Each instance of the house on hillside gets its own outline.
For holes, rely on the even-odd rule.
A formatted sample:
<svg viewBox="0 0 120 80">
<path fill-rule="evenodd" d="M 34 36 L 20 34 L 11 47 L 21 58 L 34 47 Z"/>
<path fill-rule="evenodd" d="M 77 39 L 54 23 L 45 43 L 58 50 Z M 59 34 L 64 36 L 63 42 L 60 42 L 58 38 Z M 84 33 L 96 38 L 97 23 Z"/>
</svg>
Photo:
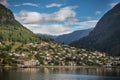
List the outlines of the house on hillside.
<svg viewBox="0 0 120 80">
<path fill-rule="evenodd" d="M 19 64 L 18 63 L 18 67 L 34 67 L 38 65 L 39 65 L 39 61 L 34 59 L 29 60 L 31 59 L 19 59 L 17 60 Z"/>
<path fill-rule="evenodd" d="M 4 59 L 2 58 L 0 58 L 0 63 L 2 63 Z"/>
</svg>

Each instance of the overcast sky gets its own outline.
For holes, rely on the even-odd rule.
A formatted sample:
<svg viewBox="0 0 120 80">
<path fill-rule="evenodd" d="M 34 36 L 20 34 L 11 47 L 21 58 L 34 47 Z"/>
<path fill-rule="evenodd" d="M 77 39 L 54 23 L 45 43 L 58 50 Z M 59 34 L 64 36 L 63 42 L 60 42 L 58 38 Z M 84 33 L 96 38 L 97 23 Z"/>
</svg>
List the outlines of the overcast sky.
<svg viewBox="0 0 120 80">
<path fill-rule="evenodd" d="M 101 17 L 109 10 L 119 2 L 120 2 L 120 0 L 0 0 L 0 3 L 4 5 L 13 11 L 14 14 L 16 19 L 22 24 L 29 29 L 35 33 L 40 33 L 44 34 L 57 35 L 66 34 L 76 30 L 79 30 L 91 28 L 95 27 L 96 24 Z"/>
</svg>

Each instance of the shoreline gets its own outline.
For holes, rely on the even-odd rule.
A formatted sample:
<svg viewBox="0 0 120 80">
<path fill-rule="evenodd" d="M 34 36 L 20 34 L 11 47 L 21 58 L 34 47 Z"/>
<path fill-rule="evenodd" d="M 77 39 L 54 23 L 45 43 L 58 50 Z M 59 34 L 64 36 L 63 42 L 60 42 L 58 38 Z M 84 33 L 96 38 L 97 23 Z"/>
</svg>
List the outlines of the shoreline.
<svg viewBox="0 0 120 80">
<path fill-rule="evenodd" d="M 120 68 L 120 66 L 113 66 L 109 67 L 99 66 L 27 66 L 23 67 L 11 66 L 0 66 L 0 70 L 2 68 Z"/>
</svg>

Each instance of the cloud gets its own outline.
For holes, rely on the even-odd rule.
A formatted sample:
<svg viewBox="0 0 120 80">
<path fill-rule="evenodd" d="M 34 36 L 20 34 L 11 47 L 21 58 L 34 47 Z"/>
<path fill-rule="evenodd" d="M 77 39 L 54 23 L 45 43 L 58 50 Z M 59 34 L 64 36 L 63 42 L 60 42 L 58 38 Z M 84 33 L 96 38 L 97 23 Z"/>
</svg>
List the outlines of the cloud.
<svg viewBox="0 0 120 80">
<path fill-rule="evenodd" d="M 95 13 L 96 15 L 100 15 L 101 13 L 101 11 L 96 11 Z"/>
<path fill-rule="evenodd" d="M 67 34 L 73 32 L 75 30 L 82 29 L 86 29 L 95 27 L 96 23 L 97 25 L 98 20 L 89 20 L 91 21 L 77 22 L 76 21 L 70 24 L 71 25 L 75 25 L 77 26 L 69 27 L 69 25 L 63 24 L 56 24 L 58 23 L 52 24 L 23 24 L 23 25 L 35 33 L 47 34 L 52 35 L 58 35 Z"/>
<path fill-rule="evenodd" d="M 68 25 L 66 26 L 68 26 L 72 25 L 74 30 L 80 29 L 84 29 L 91 28 L 95 27 L 98 21 L 99 20 L 89 20 L 81 22 L 77 21 L 73 21 L 65 23 Z"/>
<path fill-rule="evenodd" d="M 23 23 L 29 24 L 40 23 L 38 22 L 42 21 L 42 15 L 41 14 L 37 12 L 33 12 L 21 11 L 19 14 L 15 15 L 17 20 L 18 20 Z"/>
<path fill-rule="evenodd" d="M 24 24 L 23 22 L 23 25 L 35 33 L 47 34 L 52 35 L 58 35 L 67 34 L 73 32 L 75 30 L 82 29 L 86 29 L 95 27 L 96 23 L 97 25 L 98 20 L 91 20 L 82 22 L 78 22 L 78 20 L 74 19 L 70 21 L 69 22 L 60 24 L 57 23 L 47 24 L 48 23 L 44 24 L 40 23 L 42 24 Z M 71 26 L 73 27 L 70 27 Z"/>
<path fill-rule="evenodd" d="M 61 7 L 63 4 L 51 3 L 53 4 L 46 5 L 46 8 L 57 7 Z"/>
<path fill-rule="evenodd" d="M 22 11 L 17 14 L 15 14 L 15 18 L 22 23 L 22 24 L 35 33 L 49 34 L 52 35 L 60 35 L 69 33 L 73 32 L 73 31 L 81 28 L 83 29 L 90 28 L 95 26 L 97 22 L 97 20 L 88 20 L 83 22 L 79 22 L 79 21 L 76 16 L 76 13 L 74 9 L 78 7 L 76 6 L 67 6 L 69 7 L 59 8 L 61 9 L 57 11 L 50 14 L 46 13 L 33 12 L 27 11 Z"/>
<path fill-rule="evenodd" d="M 92 18 L 93 17 L 89 16 L 85 18 L 88 20 L 92 20 Z"/>
<path fill-rule="evenodd" d="M 39 23 L 54 22 L 62 22 L 76 17 L 76 13 L 73 9 L 72 7 L 66 7 L 62 8 L 58 11 L 51 14 L 41 13 L 36 12 L 22 11 L 16 15 L 17 19 L 23 22 L 24 23 L 29 24 L 33 23 L 31 24 L 35 23 Z"/>
<path fill-rule="evenodd" d="M 17 14 L 14 14 L 16 19 L 25 26 L 29 29 L 35 33 L 49 34 L 54 35 L 58 35 L 65 34 L 69 33 L 73 31 L 74 30 L 66 25 L 65 24 L 66 21 L 71 20 L 75 18 L 76 18 L 76 12 L 74 11 L 75 7 L 71 6 L 72 7 L 66 7 L 62 8 L 59 10 L 50 14 L 46 13 L 32 12 L 26 11 L 22 11 Z"/>
<path fill-rule="evenodd" d="M 90 21 L 79 22 L 77 23 L 79 26 L 90 27 L 95 27 L 96 23 L 97 25 L 98 20 L 88 20 Z"/>
<path fill-rule="evenodd" d="M 47 34 L 52 35 L 59 35 L 66 34 L 72 32 L 72 29 L 62 24 L 53 24 L 45 25 L 31 24 L 27 24 L 23 25 L 25 26 L 29 29 L 35 33 Z"/>
<path fill-rule="evenodd" d="M 0 0 L 0 4 L 1 4 L 7 7 L 8 5 L 8 4 L 7 0 Z"/>
<path fill-rule="evenodd" d="M 120 2 L 113 2 L 115 3 L 110 3 L 109 6 L 112 7 L 113 7 L 119 3 Z"/>
<path fill-rule="evenodd" d="M 22 4 L 13 5 L 16 7 L 19 6 L 30 6 L 39 7 L 39 5 L 38 4 L 28 3 L 24 3 Z"/>
</svg>

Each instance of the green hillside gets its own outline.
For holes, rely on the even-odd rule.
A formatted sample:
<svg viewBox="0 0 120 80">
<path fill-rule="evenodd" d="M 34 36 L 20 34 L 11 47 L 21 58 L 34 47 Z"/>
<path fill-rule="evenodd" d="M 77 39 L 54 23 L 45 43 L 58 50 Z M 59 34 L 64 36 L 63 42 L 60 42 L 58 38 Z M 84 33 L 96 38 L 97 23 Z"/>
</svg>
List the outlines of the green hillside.
<svg viewBox="0 0 120 80">
<path fill-rule="evenodd" d="M 30 31 L 21 25 L 21 24 L 14 20 L 15 21 L 10 21 L 0 22 L 0 41 L 11 41 L 26 42 L 37 41 L 38 39 L 39 38 Z"/>
<path fill-rule="evenodd" d="M 8 9 L 2 5 L 0 3 L 0 42 L 5 41 L 21 42 L 24 42 L 25 43 L 38 41 L 39 39 L 36 35 L 29 30 L 23 26 L 17 21 L 15 19 L 12 12 Z"/>
</svg>

